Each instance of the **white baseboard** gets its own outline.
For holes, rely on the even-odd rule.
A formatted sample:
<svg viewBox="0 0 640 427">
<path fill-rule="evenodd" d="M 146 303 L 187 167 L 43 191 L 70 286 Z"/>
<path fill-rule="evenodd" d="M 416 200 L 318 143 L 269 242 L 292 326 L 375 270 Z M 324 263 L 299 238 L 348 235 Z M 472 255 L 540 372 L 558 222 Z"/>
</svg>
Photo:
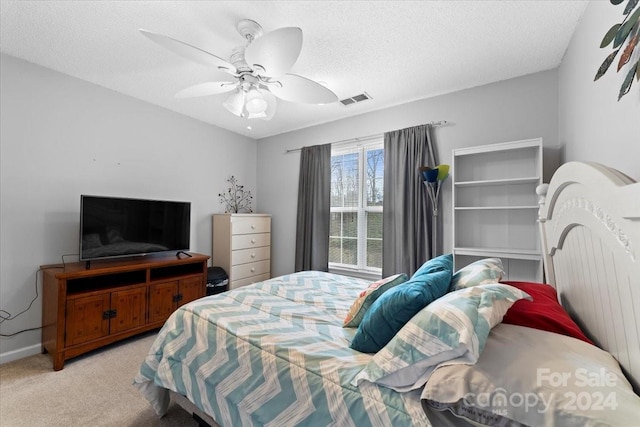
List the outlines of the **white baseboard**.
<svg viewBox="0 0 640 427">
<path fill-rule="evenodd" d="M 0 354 L 0 364 L 6 363 L 23 358 L 41 353 L 41 344 L 37 344 L 30 346 Z"/>
</svg>

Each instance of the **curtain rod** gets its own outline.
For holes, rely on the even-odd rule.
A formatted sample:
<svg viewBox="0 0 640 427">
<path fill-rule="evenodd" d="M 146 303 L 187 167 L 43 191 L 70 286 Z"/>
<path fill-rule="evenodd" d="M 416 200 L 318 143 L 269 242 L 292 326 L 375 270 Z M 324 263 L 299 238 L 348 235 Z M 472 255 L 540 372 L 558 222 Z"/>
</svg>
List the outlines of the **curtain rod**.
<svg viewBox="0 0 640 427">
<path fill-rule="evenodd" d="M 348 142 L 359 141 L 364 141 L 375 138 L 383 136 L 383 134 L 376 134 L 363 137 L 359 137 L 351 138 L 330 143 L 331 145 L 344 143 Z M 435 127 L 446 125 L 448 121 L 443 120 L 439 121 L 432 121 L 427 124 Z M 292 149 L 287 149 L 284 154 L 301 151 L 302 148 L 296 148 Z"/>
</svg>

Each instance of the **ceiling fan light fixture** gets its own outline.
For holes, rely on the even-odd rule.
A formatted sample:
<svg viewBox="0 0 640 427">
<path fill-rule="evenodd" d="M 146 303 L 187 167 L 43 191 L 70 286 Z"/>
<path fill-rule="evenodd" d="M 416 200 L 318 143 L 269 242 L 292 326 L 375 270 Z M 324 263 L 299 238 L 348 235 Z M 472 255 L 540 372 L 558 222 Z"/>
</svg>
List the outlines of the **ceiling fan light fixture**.
<svg viewBox="0 0 640 427">
<path fill-rule="evenodd" d="M 267 114 L 264 112 L 259 112 L 261 113 L 252 114 L 254 113 L 249 113 L 248 119 L 265 118 L 267 118 Z"/>
<path fill-rule="evenodd" d="M 245 107 L 250 114 L 250 118 L 257 117 L 264 117 L 267 109 L 268 105 L 260 92 L 255 88 L 253 88 L 248 91 L 246 98 L 246 102 Z"/>
<path fill-rule="evenodd" d="M 229 111 L 233 114 L 242 117 L 244 107 L 245 95 L 244 91 L 240 88 L 238 88 L 223 102 L 223 106 Z"/>
</svg>

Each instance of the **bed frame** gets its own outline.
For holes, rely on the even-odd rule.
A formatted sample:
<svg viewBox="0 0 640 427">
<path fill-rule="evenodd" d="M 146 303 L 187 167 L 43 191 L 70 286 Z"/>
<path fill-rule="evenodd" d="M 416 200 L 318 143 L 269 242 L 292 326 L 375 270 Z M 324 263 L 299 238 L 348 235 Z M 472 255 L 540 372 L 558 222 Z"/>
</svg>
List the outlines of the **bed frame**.
<svg viewBox="0 0 640 427">
<path fill-rule="evenodd" d="M 591 339 L 617 359 L 636 393 L 640 395 L 640 184 L 616 170 L 594 163 L 568 162 L 559 168 L 548 185 L 540 186 L 537 191 L 540 196 L 539 219 L 546 280 L 557 289 L 561 303 Z M 172 399 L 191 413 L 203 425 L 217 426 L 214 421 L 183 397 L 172 393 Z"/>
<path fill-rule="evenodd" d="M 640 395 L 640 184 L 618 171 L 596 163 L 569 162 L 561 166 L 554 174 L 549 185 L 538 189 L 541 200 L 539 213 L 546 280 L 557 289 L 561 303 L 573 318 L 596 344 L 611 353 L 620 364 L 625 374 L 632 384 L 636 393 Z"/>
</svg>

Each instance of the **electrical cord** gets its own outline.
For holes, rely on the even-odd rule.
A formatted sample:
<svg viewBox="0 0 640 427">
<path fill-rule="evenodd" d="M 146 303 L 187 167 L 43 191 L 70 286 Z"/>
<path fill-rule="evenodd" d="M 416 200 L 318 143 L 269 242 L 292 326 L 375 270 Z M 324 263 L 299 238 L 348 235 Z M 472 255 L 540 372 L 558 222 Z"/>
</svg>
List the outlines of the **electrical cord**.
<svg viewBox="0 0 640 427">
<path fill-rule="evenodd" d="M 14 315 L 5 310 L 0 310 L 0 324 L 7 320 L 13 320 L 29 310 L 37 299 L 39 295 L 38 290 L 38 278 L 39 272 L 43 269 L 39 269 L 36 273 L 35 284 L 35 295 L 27 307 L 27 308 L 18 313 Z M 0 337 L 9 337 L 31 330 L 36 330 L 42 327 L 38 327 L 36 328 L 32 328 L 26 329 L 16 332 L 12 334 L 0 334 Z"/>
<path fill-rule="evenodd" d="M 65 268 L 66 268 L 66 266 L 65 257 L 72 256 L 78 256 L 79 258 L 79 254 L 64 254 L 61 256 L 62 260 L 62 267 Z"/>
<path fill-rule="evenodd" d="M 33 327 L 35 328 L 30 328 L 21 330 L 11 334 L 0 334 L 0 337 L 12 337 L 25 332 L 39 330 L 43 328 L 41 327 Z"/>
<path fill-rule="evenodd" d="M 43 268 L 39 268 L 36 273 L 36 275 L 34 287 L 35 291 L 35 295 L 27 307 L 27 308 L 14 315 L 5 310 L 0 309 L 0 325 L 6 321 L 15 319 L 29 310 L 30 310 L 34 302 L 38 299 L 39 295 L 38 288 L 38 277 L 40 272 L 44 270 Z M 28 331 L 32 331 L 42 329 L 41 325 L 40 327 L 28 328 L 9 334 L 0 333 L 0 337 L 11 337 Z M 64 267 L 53 266 L 48 268 L 62 268 Z M 63 256 L 63 266 L 64 264 L 64 255 Z"/>
</svg>

